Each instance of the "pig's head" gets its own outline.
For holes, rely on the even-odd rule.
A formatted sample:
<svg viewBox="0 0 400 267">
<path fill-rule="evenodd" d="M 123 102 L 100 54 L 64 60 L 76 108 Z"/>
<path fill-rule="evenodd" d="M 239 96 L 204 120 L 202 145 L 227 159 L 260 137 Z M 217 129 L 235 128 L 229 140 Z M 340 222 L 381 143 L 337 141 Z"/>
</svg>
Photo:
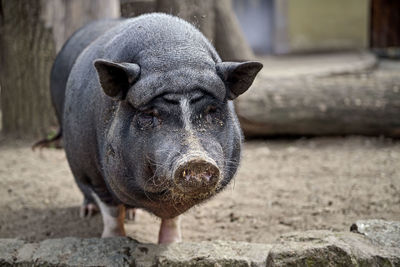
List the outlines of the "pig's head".
<svg viewBox="0 0 400 267">
<path fill-rule="evenodd" d="M 208 64 L 200 69 L 188 67 L 176 68 L 165 71 L 150 69 L 134 63 L 118 63 L 99 59 L 94 62 L 102 89 L 107 96 L 113 98 L 111 107 L 106 112 L 113 114 L 105 132 L 104 143 L 100 152 L 101 161 L 106 181 L 113 194 L 122 202 L 128 205 L 145 208 L 161 218 L 172 218 L 182 213 L 194 205 L 208 199 L 224 188 L 234 176 L 240 160 L 241 132 L 232 101 L 247 90 L 262 67 L 259 62 L 225 62 Z"/>
</svg>

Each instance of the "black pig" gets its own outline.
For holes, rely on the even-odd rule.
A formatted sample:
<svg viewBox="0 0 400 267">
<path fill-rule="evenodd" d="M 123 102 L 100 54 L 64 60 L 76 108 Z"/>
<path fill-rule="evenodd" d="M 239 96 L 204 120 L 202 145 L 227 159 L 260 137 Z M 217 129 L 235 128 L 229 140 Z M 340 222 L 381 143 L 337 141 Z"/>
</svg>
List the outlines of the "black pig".
<svg viewBox="0 0 400 267">
<path fill-rule="evenodd" d="M 215 50 L 202 34 L 190 24 L 178 18 L 163 14 L 148 14 L 133 19 L 100 21 L 88 25 L 77 32 L 67 42 L 57 57 L 52 70 L 51 87 L 53 100 L 61 126 L 67 158 L 74 176 L 85 197 L 81 215 L 89 213 L 98 206 L 103 216 L 104 226 L 103 236 L 125 235 L 123 221 L 126 208 L 142 208 L 162 218 L 158 243 L 168 243 L 180 240 L 178 216 L 193 206 L 215 195 L 228 184 L 236 172 L 240 158 L 242 134 L 233 106 L 232 100 L 247 90 L 262 67 L 259 62 L 222 62 Z"/>
</svg>

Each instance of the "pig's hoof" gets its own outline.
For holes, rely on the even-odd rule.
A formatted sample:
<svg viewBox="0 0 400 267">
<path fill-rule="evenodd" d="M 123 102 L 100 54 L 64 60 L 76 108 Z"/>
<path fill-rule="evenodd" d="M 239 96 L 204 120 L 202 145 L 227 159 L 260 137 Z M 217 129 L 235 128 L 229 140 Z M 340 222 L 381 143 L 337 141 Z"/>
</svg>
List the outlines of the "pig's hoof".
<svg viewBox="0 0 400 267">
<path fill-rule="evenodd" d="M 178 235 L 165 235 L 161 237 L 159 237 L 158 244 L 165 244 L 178 243 L 182 242 L 182 238 Z"/>
<path fill-rule="evenodd" d="M 133 221 L 137 220 L 138 216 L 139 213 L 140 215 L 140 211 L 136 208 L 128 208 L 130 209 L 126 209 L 126 217 L 125 219 L 129 221 Z"/>
<path fill-rule="evenodd" d="M 80 217 L 83 218 L 89 218 L 93 216 L 100 211 L 97 205 L 93 203 L 89 203 L 87 204 L 83 204 L 80 209 Z"/>
</svg>

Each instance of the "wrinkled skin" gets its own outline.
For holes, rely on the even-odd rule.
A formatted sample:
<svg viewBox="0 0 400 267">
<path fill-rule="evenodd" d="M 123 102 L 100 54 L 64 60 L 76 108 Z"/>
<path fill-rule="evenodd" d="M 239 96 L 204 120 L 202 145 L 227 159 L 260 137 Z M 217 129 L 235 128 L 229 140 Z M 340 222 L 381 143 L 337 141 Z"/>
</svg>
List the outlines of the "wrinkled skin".
<svg viewBox="0 0 400 267">
<path fill-rule="evenodd" d="M 52 71 L 52 83 L 55 72 L 68 72 L 68 79 L 64 95 L 60 86 L 52 86 L 52 93 L 56 109 L 60 110 L 65 150 L 73 174 L 85 197 L 85 205 L 97 203 L 103 216 L 104 226 L 103 236 L 124 235 L 123 222 L 125 207 L 144 208 L 162 219 L 159 243 L 179 242 L 180 236 L 178 216 L 193 206 L 213 196 L 224 188 L 234 176 L 240 160 L 241 130 L 231 101 L 248 89 L 262 65 L 256 62 L 222 62 L 214 49 L 200 32 L 182 20 L 165 14 L 151 14 L 132 19 L 94 23 L 82 29 L 70 39 L 58 56 Z M 76 60 L 67 56 L 70 50 L 82 51 Z M 58 67 L 67 59 L 76 63 L 67 67 Z M 94 31 L 101 25 L 102 29 L 91 35 L 81 33 Z M 81 41 L 87 37 L 94 40 Z"/>
</svg>

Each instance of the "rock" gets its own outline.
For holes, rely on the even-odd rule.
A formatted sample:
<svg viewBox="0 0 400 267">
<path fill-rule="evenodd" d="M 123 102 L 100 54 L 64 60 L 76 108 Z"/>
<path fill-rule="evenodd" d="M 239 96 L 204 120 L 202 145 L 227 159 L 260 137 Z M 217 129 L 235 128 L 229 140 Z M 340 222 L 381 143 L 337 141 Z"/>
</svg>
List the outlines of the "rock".
<svg viewBox="0 0 400 267">
<path fill-rule="evenodd" d="M 366 238 L 360 235 L 352 233 L 335 232 L 319 230 L 320 231 L 310 231 L 287 234 L 280 237 L 277 242 L 270 251 L 267 261 L 267 266 L 400 266 L 400 249 L 396 251 L 395 250 L 389 251 L 374 244 Z"/>
<path fill-rule="evenodd" d="M 273 245 L 240 242 L 224 241 L 215 241 L 213 242 L 187 243 L 175 244 L 163 247 L 164 250 L 159 254 L 157 261 L 157 266 L 265 266 L 266 259 L 269 251 Z"/>
<path fill-rule="evenodd" d="M 142 244 L 128 237 L 110 238 L 92 238 L 88 239 L 76 238 L 50 239 L 35 243 L 31 243 L 15 239 L 0 239 L 0 266 L 144 266 L 304 266 L 400 266 L 399 222 L 388 222 L 380 220 L 371 220 L 369 221 L 358 221 L 351 228 L 358 233 L 347 232 L 315 231 L 297 232 L 283 235 L 273 244 L 261 244 L 227 241 L 218 241 L 194 243 L 182 243 L 167 245 Z"/>
<path fill-rule="evenodd" d="M 1 240 L 0 245 L 0 266 L 7 265 L 12 265 L 12 264 L 16 259 L 17 253 L 22 246 L 23 246 L 25 242 L 21 240 L 13 239 L 0 239 Z"/>
<path fill-rule="evenodd" d="M 38 265 L 54 266 L 58 265 L 73 266 L 123 266 L 129 264 L 130 252 L 134 250 L 138 246 L 138 242 L 129 238 L 122 238 L 108 238 L 102 239 L 94 238 L 86 239 L 74 238 L 52 239 L 45 240 L 39 243 L 28 243 L 21 247 L 14 263 L 18 265 Z"/>
<path fill-rule="evenodd" d="M 381 220 L 359 220 L 352 225 L 350 229 L 353 232 L 359 233 L 364 235 L 374 242 L 378 245 L 388 248 L 400 248 L 400 222 L 387 221 Z"/>
<path fill-rule="evenodd" d="M 120 237 L 118 238 L 106 238 L 102 239 L 96 238 L 85 239 L 75 238 L 50 239 L 37 243 L 27 243 L 23 241 L 14 239 L 0 239 L 0 266 L 6 266 L 100 266 L 221 266 L 265 266 L 266 259 L 269 251 L 272 245 L 222 241 L 193 243 L 183 243 L 167 245 L 141 244 L 134 240 L 126 237 Z"/>
</svg>

